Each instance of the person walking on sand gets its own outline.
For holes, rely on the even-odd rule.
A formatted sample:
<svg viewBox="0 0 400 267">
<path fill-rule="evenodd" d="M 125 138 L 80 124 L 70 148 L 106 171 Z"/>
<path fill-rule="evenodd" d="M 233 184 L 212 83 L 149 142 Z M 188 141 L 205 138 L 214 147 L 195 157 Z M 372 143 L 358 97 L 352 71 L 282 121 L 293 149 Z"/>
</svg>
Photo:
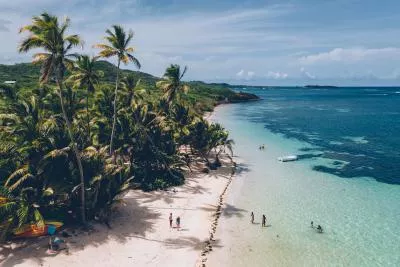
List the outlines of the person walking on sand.
<svg viewBox="0 0 400 267">
<path fill-rule="evenodd" d="M 254 224 L 254 214 L 255 213 L 251 212 L 251 223 Z"/>
<path fill-rule="evenodd" d="M 266 217 L 263 213 L 262 218 L 262 227 L 266 227 Z"/>
<path fill-rule="evenodd" d="M 169 218 L 170 229 L 171 228 L 172 228 L 173 219 L 172 214 L 173 213 L 170 213 Z"/>
<path fill-rule="evenodd" d="M 179 215 L 176 219 L 176 224 L 178 231 L 180 228 L 180 219 Z"/>
</svg>

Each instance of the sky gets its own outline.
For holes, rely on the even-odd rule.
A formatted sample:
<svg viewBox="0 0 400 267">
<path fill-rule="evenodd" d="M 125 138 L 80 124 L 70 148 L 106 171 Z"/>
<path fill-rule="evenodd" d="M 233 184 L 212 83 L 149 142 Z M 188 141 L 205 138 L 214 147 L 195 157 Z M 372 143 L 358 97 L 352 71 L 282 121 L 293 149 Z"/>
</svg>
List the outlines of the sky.
<svg viewBox="0 0 400 267">
<path fill-rule="evenodd" d="M 18 33 L 20 27 L 30 23 L 32 16 L 45 11 L 61 17 L 68 16 L 72 23 L 69 33 L 79 33 L 85 42 L 83 53 L 95 55 L 98 51 L 91 46 L 104 41 L 105 30 L 115 23 L 136 32 L 132 45 L 136 48 L 135 55 L 143 65 L 141 71 L 161 77 L 164 70 L 171 63 L 189 66 L 185 80 L 201 80 L 209 82 L 227 82 L 233 84 L 264 85 L 297 85 L 314 84 L 337 85 L 400 85 L 400 0 L 238 0 L 205 0 L 199 1 L 183 0 L 6 0 L 0 0 L 0 64 L 11 64 L 30 61 L 32 54 L 18 54 L 17 46 L 24 36 Z M 132 64 L 122 68 L 136 69 Z"/>
</svg>

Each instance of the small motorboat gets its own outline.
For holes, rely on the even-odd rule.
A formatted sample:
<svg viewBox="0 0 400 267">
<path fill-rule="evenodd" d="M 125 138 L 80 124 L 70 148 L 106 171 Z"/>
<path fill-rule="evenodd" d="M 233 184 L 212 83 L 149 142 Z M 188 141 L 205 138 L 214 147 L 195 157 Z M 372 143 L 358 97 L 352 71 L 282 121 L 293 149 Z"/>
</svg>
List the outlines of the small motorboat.
<svg viewBox="0 0 400 267">
<path fill-rule="evenodd" d="M 299 160 L 297 159 L 299 158 L 295 155 L 291 155 L 289 156 L 279 157 L 278 160 L 282 162 L 286 162 Z"/>
</svg>

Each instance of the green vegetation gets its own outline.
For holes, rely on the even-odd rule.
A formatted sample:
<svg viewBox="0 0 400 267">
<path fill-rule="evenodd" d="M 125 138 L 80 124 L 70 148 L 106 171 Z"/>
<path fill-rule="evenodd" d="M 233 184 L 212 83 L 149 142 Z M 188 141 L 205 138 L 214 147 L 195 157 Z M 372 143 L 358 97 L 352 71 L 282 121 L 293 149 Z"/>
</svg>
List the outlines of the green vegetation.
<svg viewBox="0 0 400 267">
<path fill-rule="evenodd" d="M 189 82 L 183 82 L 190 87 L 189 92 L 184 96 L 185 100 L 194 108 L 196 112 L 200 113 L 213 110 L 216 104 L 223 102 L 227 99 L 230 102 L 238 102 L 258 99 L 255 95 L 243 93 L 244 94 L 236 93 L 230 89 L 230 85 L 226 84 L 210 84 L 199 81 L 193 81 Z M 13 65 L 0 65 L 0 89 L 5 86 L 3 81 L 13 80 L 17 81 L 17 86 L 23 90 L 38 87 L 38 81 L 40 73 L 40 66 L 29 63 L 24 63 Z M 156 88 L 156 83 L 162 79 L 139 71 L 126 70 L 121 69 L 121 76 L 125 77 L 129 76 L 133 77 L 135 81 L 140 81 L 140 88 L 146 89 L 148 96 L 155 100 L 161 98 L 162 91 Z M 117 71 L 117 67 L 106 61 L 98 60 L 95 64 L 95 70 L 104 73 L 104 76 L 100 78 L 99 86 L 111 86 L 115 83 Z"/>
<path fill-rule="evenodd" d="M 68 35 L 69 19 L 60 22 L 57 17 L 45 13 L 33 18 L 32 24 L 21 29 L 31 34 L 21 42 L 19 49 L 23 53 L 37 47 L 40 51 L 34 55 L 34 64 L 19 64 L 12 66 L 0 66 L 0 231 L 0 238 L 4 238 L 27 224 L 43 224 L 44 219 L 61 220 L 67 223 L 77 221 L 84 223 L 94 218 L 106 220 L 114 203 L 119 201 L 127 190 L 134 188 L 146 190 L 162 189 L 169 186 L 182 184 L 184 180 L 183 167 L 188 166 L 193 159 L 200 157 L 211 168 L 218 167 L 220 154 L 225 148 L 231 150 L 233 142 L 226 131 L 218 124 L 211 124 L 202 118 L 202 113 L 213 108 L 218 102 L 242 99 L 243 95 L 238 94 L 221 85 L 210 85 L 200 82 L 185 82 L 181 80 L 187 69 L 171 64 L 162 79 L 141 72 L 122 70 L 110 63 L 83 55 L 70 54 L 70 48 L 81 45 L 80 37 L 76 34 Z M 132 62 L 139 68 L 139 62 L 133 55 L 133 49 L 128 47 L 133 35 L 130 30 L 128 34 L 119 26 L 106 31 L 108 44 L 95 45 L 101 49 L 99 56 L 104 57 L 116 56 L 119 62 L 127 63 Z M 6 80 L 16 80 L 17 84 L 10 86 L 2 83 Z M 215 151 L 215 161 L 209 162 L 210 151 Z M 247 94 L 246 99 L 255 98 Z"/>
</svg>

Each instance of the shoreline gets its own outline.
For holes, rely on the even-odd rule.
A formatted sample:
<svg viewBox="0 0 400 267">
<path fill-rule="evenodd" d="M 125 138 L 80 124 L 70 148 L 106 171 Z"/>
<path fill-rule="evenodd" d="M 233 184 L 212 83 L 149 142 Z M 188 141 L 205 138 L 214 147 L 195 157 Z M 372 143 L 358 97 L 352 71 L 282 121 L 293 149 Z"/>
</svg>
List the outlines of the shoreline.
<svg viewBox="0 0 400 267">
<path fill-rule="evenodd" d="M 87 266 L 91 265 L 106 266 L 125 266 L 134 264 L 138 266 L 204 266 L 208 259 L 209 252 L 222 241 L 215 238 L 216 227 L 223 208 L 224 199 L 234 176 L 235 164 L 224 154 L 220 159 L 222 164 L 220 168 L 207 174 L 201 173 L 202 164 L 198 164 L 193 167 L 194 172 L 185 174 L 185 183 L 167 191 L 144 192 L 139 190 L 131 190 L 124 196 L 122 205 L 118 207 L 110 223 L 111 229 L 102 224 L 94 223 L 92 231 L 86 232 L 75 229 L 65 229 L 73 236 L 66 238 L 62 237 L 61 232 L 57 235 L 64 240 L 68 249 L 60 251 L 57 255 L 46 255 L 48 236 L 30 240 L 9 242 L 5 245 L 0 246 L 0 266 Z M 174 224 L 177 216 L 181 216 L 182 224 L 180 231 L 175 228 L 170 228 L 168 224 L 169 212 L 173 212 Z M 213 112 L 208 115 L 207 121 L 212 117 Z"/>
<path fill-rule="evenodd" d="M 202 251 L 201 254 L 200 258 L 201 262 L 200 262 L 202 267 L 205 267 L 208 260 L 208 255 L 213 249 L 213 244 L 216 240 L 214 237 L 216 233 L 217 227 L 220 220 L 219 220 L 221 216 L 225 198 L 226 198 L 227 192 L 228 189 L 232 182 L 236 172 L 236 162 L 232 160 L 233 165 L 232 168 L 231 174 L 226 184 L 224 189 L 220 195 L 219 198 L 218 204 L 215 211 L 213 215 L 214 219 L 212 220 L 210 233 L 209 238 L 206 242 L 205 240 L 205 246 Z"/>
</svg>

